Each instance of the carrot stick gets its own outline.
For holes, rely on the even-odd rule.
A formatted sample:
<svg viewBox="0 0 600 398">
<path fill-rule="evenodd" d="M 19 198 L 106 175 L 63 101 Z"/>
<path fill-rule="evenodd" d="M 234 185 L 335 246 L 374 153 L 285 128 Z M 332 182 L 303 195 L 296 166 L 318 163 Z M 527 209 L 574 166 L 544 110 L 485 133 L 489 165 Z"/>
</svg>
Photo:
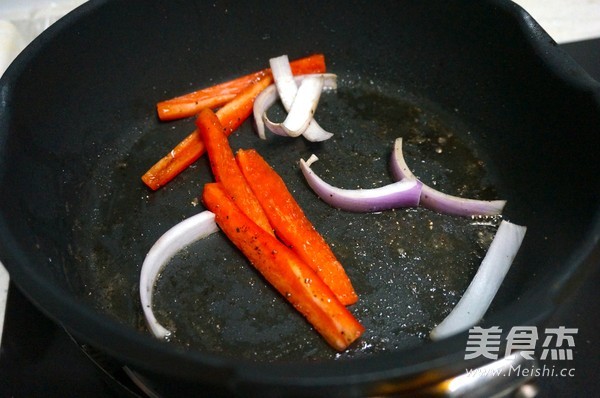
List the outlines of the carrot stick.
<svg viewBox="0 0 600 398">
<path fill-rule="evenodd" d="M 350 280 L 329 246 L 308 219 L 287 188 L 283 180 L 255 150 L 239 150 L 235 156 L 242 172 L 261 204 L 277 236 L 295 252 L 304 261 L 312 268 L 331 289 L 343 304 L 348 305 L 355 303 L 358 299 Z"/>
<path fill-rule="evenodd" d="M 203 192 L 203 200 L 206 207 L 215 214 L 215 221 L 236 247 L 240 249 L 250 262 L 280 294 L 284 296 L 313 326 L 333 348 L 343 351 L 364 332 L 364 328 L 309 266 L 281 242 L 258 226 L 241 211 L 229 197 L 220 183 L 210 183 L 205 185 Z"/>
<path fill-rule="evenodd" d="M 182 141 L 172 150 L 149 169 L 142 177 L 142 181 L 152 190 L 156 190 L 166 184 L 204 154 L 206 148 L 197 129 L 196 129 Z M 250 116 L 255 99 L 259 93 L 272 83 L 273 79 L 271 75 L 267 75 L 262 78 L 253 82 L 248 86 L 233 99 L 217 111 L 216 113 L 221 123 L 226 129 L 225 134 L 228 136 L 236 129 Z"/>
<path fill-rule="evenodd" d="M 209 157 L 212 171 L 216 181 L 221 183 L 235 204 L 251 219 L 258 225 L 266 231 L 273 235 L 274 233 L 265 213 L 238 166 L 226 135 L 225 130 L 216 114 L 212 110 L 205 108 L 198 116 L 196 124 Z"/>
<path fill-rule="evenodd" d="M 178 119 L 195 115 L 202 109 L 206 107 L 213 109 L 223 105 L 229 101 L 237 94 L 253 82 L 270 73 L 270 69 L 267 68 L 235 79 L 190 93 L 157 103 L 157 110 L 159 119 L 165 121 Z M 292 73 L 296 75 L 311 73 L 324 73 L 326 69 L 324 56 L 321 54 L 315 54 L 290 62 Z"/>
<path fill-rule="evenodd" d="M 216 113 L 221 123 L 226 129 L 226 135 L 228 136 L 235 130 L 252 114 L 254 101 L 259 94 L 273 82 L 273 78 L 270 74 L 259 78 L 241 92 L 231 101 L 217 111 Z"/>
<path fill-rule="evenodd" d="M 223 93 L 221 92 L 213 95 L 206 92 L 206 97 L 190 101 L 191 100 L 184 100 L 178 101 L 172 100 L 168 102 L 161 102 L 157 104 L 157 108 L 158 116 L 161 121 L 169 121 L 183 118 L 195 115 L 200 109 L 207 108 L 213 109 L 222 106 L 234 98 L 241 90 L 230 93 Z M 243 88 L 247 87 L 248 83 L 247 82 Z"/>
</svg>

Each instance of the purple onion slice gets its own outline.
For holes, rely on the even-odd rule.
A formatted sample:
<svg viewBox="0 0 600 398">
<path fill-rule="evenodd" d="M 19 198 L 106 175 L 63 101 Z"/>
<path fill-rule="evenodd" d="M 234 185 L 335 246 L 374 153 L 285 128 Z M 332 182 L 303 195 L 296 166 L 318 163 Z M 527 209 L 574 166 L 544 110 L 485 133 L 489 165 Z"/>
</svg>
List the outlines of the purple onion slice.
<svg viewBox="0 0 600 398">
<path fill-rule="evenodd" d="M 489 201 L 463 198 L 443 193 L 423 183 L 420 204 L 420 206 L 445 214 L 460 216 L 493 216 L 501 214 L 506 203 L 506 200 L 497 200 Z M 394 178 L 399 181 L 405 179 L 416 179 L 404 159 L 402 148 L 402 138 L 397 138 L 394 144 L 394 148 L 392 154 L 390 167 Z"/>
<path fill-rule="evenodd" d="M 396 208 L 405 207 L 414 207 L 418 206 L 421 193 L 422 183 L 417 180 L 410 180 L 406 179 L 382 187 L 371 189 L 358 189 L 354 190 L 337 188 L 327 183 L 314 173 L 309 166 L 318 159 L 314 154 L 306 161 L 300 159 L 300 168 L 309 185 L 322 200 L 334 207 L 345 210 L 356 212 L 374 212 Z"/>
</svg>

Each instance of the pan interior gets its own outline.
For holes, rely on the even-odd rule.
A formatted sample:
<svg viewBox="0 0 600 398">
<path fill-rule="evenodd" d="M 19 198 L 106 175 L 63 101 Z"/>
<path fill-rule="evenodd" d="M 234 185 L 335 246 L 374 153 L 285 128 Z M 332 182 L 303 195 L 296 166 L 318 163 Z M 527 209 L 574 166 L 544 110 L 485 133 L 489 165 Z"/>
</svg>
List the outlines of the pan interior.
<svg viewBox="0 0 600 398">
<path fill-rule="evenodd" d="M 403 136 L 405 157 L 413 172 L 426 183 L 450 194 L 490 200 L 499 198 L 493 164 L 477 142 L 478 132 L 463 124 L 456 111 L 443 109 L 427 100 L 414 95 L 388 81 L 365 80 L 359 75 L 339 75 L 339 90 L 323 95 L 317 114 L 318 122 L 336 136 L 321 144 L 269 135 L 265 142 L 257 138 L 249 121 L 229 139 L 233 148 L 256 148 L 278 171 L 314 225 L 323 234 L 351 277 L 360 299 L 351 309 L 368 331 L 352 348 L 341 354 L 330 349 L 304 319 L 275 292 L 220 232 L 191 245 L 170 262 L 156 284 L 155 311 L 161 323 L 174 331 L 171 343 L 195 350 L 258 360 L 309 360 L 356 357 L 421 345 L 427 341 L 428 332 L 449 312 L 467 286 L 490 243 L 498 221 L 453 217 L 418 208 L 400 209 L 369 214 L 359 214 L 334 209 L 318 199 L 303 180 L 297 161 L 314 153 L 321 159 L 312 168 L 329 183 L 344 188 L 372 188 L 390 183 L 389 161 L 394 139 Z M 80 267 L 90 271 L 75 274 L 70 281 L 74 290 L 94 307 L 140 330 L 146 330 L 138 298 L 139 272 L 145 254 L 160 235 L 183 219 L 204 210 L 200 198 L 203 184 L 212 180 L 207 159 L 201 159 L 165 188 L 151 193 L 139 180 L 144 170 L 193 129 L 193 119 L 155 124 L 150 103 L 147 124 L 126 131 L 113 146 L 120 150 L 105 149 L 99 156 L 75 212 L 72 251 Z M 275 119 L 283 116 L 277 105 L 270 111 Z"/>
</svg>

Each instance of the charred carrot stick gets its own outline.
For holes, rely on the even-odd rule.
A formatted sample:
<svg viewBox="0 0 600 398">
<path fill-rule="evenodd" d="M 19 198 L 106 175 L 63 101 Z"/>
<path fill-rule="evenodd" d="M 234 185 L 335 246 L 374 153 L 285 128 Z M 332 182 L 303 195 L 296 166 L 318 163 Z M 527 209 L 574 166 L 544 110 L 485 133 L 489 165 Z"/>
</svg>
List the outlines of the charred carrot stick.
<svg viewBox="0 0 600 398">
<path fill-rule="evenodd" d="M 229 197 L 220 183 L 205 184 L 203 192 L 203 200 L 206 207 L 215 214 L 215 221 L 236 247 L 240 249 L 250 262 L 280 294 L 284 296 L 313 326 L 331 346 L 340 351 L 344 350 L 364 332 L 364 328 L 359 322 L 337 298 L 331 290 L 305 262 L 281 242 L 258 226 L 241 211 Z"/>
<path fill-rule="evenodd" d="M 196 124 L 207 151 L 215 180 L 222 183 L 223 187 L 227 192 L 235 204 L 251 219 L 263 229 L 273 235 L 275 235 L 265 213 L 238 166 L 236 160 L 225 133 L 226 129 L 221 123 L 218 117 L 212 110 L 206 108 L 199 113 Z"/>
<path fill-rule="evenodd" d="M 270 74 L 269 68 L 263 70 L 239 77 L 232 80 L 167 100 L 157 103 L 157 110 L 159 119 L 165 121 L 178 119 L 195 115 L 202 109 L 208 107 L 212 109 L 223 105 L 232 99 L 240 92 L 250 84 L 265 75 Z M 307 57 L 302 58 L 289 62 L 294 75 L 313 73 L 324 73 L 326 69 L 324 54 L 314 54 Z"/>
<path fill-rule="evenodd" d="M 318 232 L 306 216 L 287 188 L 283 180 L 255 150 L 239 150 L 235 156 L 242 172 L 261 204 L 277 236 L 306 262 L 332 290 L 343 304 L 348 305 L 355 303 L 358 297 L 344 269 L 323 237 Z"/>
<path fill-rule="evenodd" d="M 156 190 L 166 184 L 204 154 L 206 148 L 197 129 L 196 129 L 167 154 L 150 168 L 142 177 L 142 181 L 151 189 Z M 226 130 L 227 137 L 244 122 L 251 115 L 254 101 L 258 94 L 272 83 L 273 79 L 271 75 L 265 75 L 264 77 L 255 81 L 248 86 L 233 99 L 215 113 Z"/>
</svg>

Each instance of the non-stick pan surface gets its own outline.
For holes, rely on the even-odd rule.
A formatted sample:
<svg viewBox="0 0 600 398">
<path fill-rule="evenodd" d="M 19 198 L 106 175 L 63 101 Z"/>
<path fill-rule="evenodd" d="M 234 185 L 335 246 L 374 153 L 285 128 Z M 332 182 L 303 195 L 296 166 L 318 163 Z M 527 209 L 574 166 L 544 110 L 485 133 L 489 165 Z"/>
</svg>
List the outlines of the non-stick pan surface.
<svg viewBox="0 0 600 398">
<path fill-rule="evenodd" d="M 404 137 L 407 161 L 424 181 L 450 193 L 484 199 L 508 199 L 504 218 L 529 227 L 527 238 L 485 322 L 489 324 L 520 325 L 543 318 L 598 239 L 598 165 L 595 159 L 600 121 L 599 88 L 520 8 L 503 1 L 470 2 L 352 3 L 208 3 L 191 1 L 91 1 L 51 28 L 21 55 L 3 78 L 0 150 L 0 256 L 17 285 L 40 307 L 78 337 L 134 365 L 156 372 L 235 386 L 239 380 L 270 384 L 363 386 L 352 391 L 363 394 L 375 381 L 399 379 L 436 368 L 438 377 L 460 369 L 465 335 L 434 344 L 426 335 L 453 307 L 471 279 L 491 240 L 497 220 L 474 220 L 444 216 L 422 209 L 402 209 L 374 214 L 356 214 L 333 209 L 316 198 L 299 173 L 298 160 L 315 152 L 321 160 L 313 167 L 328 181 L 345 188 L 370 188 L 392 182 L 387 166 L 394 138 Z M 171 263 L 157 284 L 156 312 L 176 333 L 171 343 L 156 342 L 146 331 L 137 294 L 139 270 L 146 252 L 158 237 L 174 224 L 204 209 L 199 200 L 203 184 L 211 180 L 207 161 L 203 158 L 166 187 L 151 193 L 139 180 L 144 171 L 193 129 L 193 119 L 164 123 L 156 121 L 155 102 L 265 67 L 270 57 L 287 54 L 293 59 L 316 52 L 325 53 L 329 71 L 339 75 L 339 89 L 322 97 L 317 120 L 336 136 L 321 144 L 273 136 L 261 142 L 248 121 L 230 138 L 233 148 L 256 148 L 281 174 L 316 227 L 326 236 L 355 284 L 361 300 L 351 309 L 367 328 L 365 336 L 347 352 L 337 355 L 262 279 L 220 233 L 193 245 Z"/>
</svg>

